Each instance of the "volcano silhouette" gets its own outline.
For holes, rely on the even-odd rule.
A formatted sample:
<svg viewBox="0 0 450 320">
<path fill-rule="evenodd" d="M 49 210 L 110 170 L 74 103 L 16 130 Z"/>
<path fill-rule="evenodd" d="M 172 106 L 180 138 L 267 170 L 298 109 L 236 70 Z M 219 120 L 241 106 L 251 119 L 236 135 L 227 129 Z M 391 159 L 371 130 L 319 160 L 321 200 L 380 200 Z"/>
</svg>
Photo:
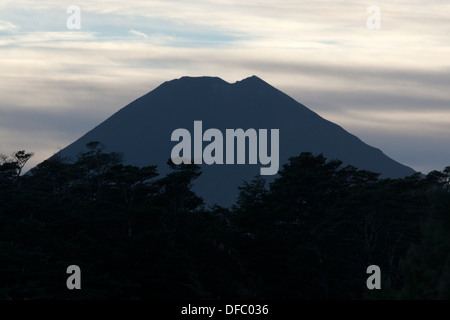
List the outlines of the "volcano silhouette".
<svg viewBox="0 0 450 320">
<path fill-rule="evenodd" d="M 60 152 L 61 158 L 74 159 L 81 152 L 86 151 L 86 144 L 92 141 L 98 141 L 105 145 L 105 152 L 120 152 L 124 154 L 125 163 L 139 166 L 158 165 L 159 174 L 164 175 L 170 171 L 167 162 L 171 155 L 172 148 L 178 143 L 171 141 L 172 132 L 179 128 L 184 128 L 192 132 L 194 121 L 202 121 L 204 129 L 216 128 L 224 132 L 228 129 L 274 129 L 279 129 L 280 168 L 290 157 L 298 155 L 302 152 L 322 153 L 329 159 L 339 159 L 358 168 L 381 173 L 382 177 L 398 178 L 414 174 L 414 170 L 393 160 L 377 149 L 368 145 L 336 124 L 326 120 L 282 92 L 255 76 L 231 84 L 217 77 L 186 77 L 166 82 L 123 108 Z M 249 181 L 260 172 L 261 164 L 229 165 L 211 165 L 201 164 L 203 175 L 196 182 L 193 189 L 209 206 L 215 203 L 226 207 L 234 203 L 239 192 L 238 188 L 244 180 Z M 269 181 L 276 176 L 265 176 Z"/>
</svg>

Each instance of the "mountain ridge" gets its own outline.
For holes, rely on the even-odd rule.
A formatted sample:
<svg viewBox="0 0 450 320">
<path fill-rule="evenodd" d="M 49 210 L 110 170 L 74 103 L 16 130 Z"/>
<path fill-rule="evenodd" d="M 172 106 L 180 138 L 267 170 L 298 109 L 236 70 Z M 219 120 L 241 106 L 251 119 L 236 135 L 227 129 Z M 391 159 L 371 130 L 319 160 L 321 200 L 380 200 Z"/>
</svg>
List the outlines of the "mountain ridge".
<svg viewBox="0 0 450 320">
<path fill-rule="evenodd" d="M 329 159 L 338 159 L 359 168 L 382 173 L 383 177 L 402 177 L 415 173 L 414 170 L 401 164 L 386 156 L 380 149 L 370 146 L 340 126 L 322 117 L 288 95 L 256 76 L 252 76 L 231 84 L 218 77 L 185 77 L 164 82 L 153 90 L 130 103 L 61 151 L 58 155 L 73 157 L 84 150 L 85 144 L 91 141 L 101 141 L 106 147 L 105 152 L 124 152 L 126 163 L 140 166 L 149 165 L 157 165 L 162 175 L 168 172 L 167 161 L 170 157 L 170 152 L 175 143 L 170 140 L 171 133 L 178 128 L 192 129 L 194 121 L 203 120 L 204 130 L 210 128 L 225 129 L 280 129 L 280 167 L 291 157 L 307 151 L 317 154 L 322 153 Z M 203 174 L 195 184 L 194 190 L 204 197 L 207 204 L 217 203 L 226 206 L 232 204 L 237 197 L 239 185 L 245 180 L 251 180 L 259 171 L 260 165 L 202 165 Z"/>
</svg>

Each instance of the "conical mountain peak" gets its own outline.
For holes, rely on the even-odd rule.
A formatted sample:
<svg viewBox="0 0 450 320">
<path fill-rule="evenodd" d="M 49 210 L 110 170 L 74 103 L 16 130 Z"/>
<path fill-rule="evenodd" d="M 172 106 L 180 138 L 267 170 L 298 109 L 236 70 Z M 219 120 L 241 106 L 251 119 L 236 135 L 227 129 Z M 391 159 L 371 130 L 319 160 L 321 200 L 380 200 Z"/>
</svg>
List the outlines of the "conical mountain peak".
<svg viewBox="0 0 450 320">
<path fill-rule="evenodd" d="M 257 76 L 255 75 L 248 77 L 240 81 L 235 82 L 237 83 L 244 84 L 252 84 L 269 85 L 269 84 Z"/>
<path fill-rule="evenodd" d="M 383 177 L 402 177 L 415 173 L 413 170 L 389 158 L 379 150 L 366 144 L 339 126 L 322 118 L 301 104 L 256 76 L 252 76 L 231 84 L 217 77 L 184 77 L 166 82 L 154 90 L 123 108 L 85 135 L 61 151 L 60 157 L 74 157 L 85 150 L 85 145 L 92 141 L 99 141 L 105 145 L 108 152 L 123 152 L 126 163 L 139 166 L 156 165 L 162 176 L 170 171 L 167 162 L 174 147 L 178 142 L 172 140 L 173 132 L 180 128 L 190 132 L 192 144 L 196 140 L 203 149 L 212 142 L 203 139 L 203 132 L 213 128 L 223 133 L 230 129 L 255 129 L 257 133 L 262 129 L 279 131 L 279 168 L 290 158 L 304 152 L 321 153 L 329 159 L 337 159 L 359 168 L 381 173 Z M 217 203 L 223 206 L 229 206 L 236 200 L 238 189 L 244 179 L 248 181 L 260 173 L 261 165 L 250 164 L 248 160 L 243 164 L 235 165 L 223 164 L 201 165 L 202 175 L 195 183 L 194 190 L 209 204 Z M 195 134 L 194 121 L 201 121 L 203 127 L 200 133 Z M 270 181 L 276 176 L 265 176 Z"/>
<path fill-rule="evenodd" d="M 184 76 L 182 77 L 165 83 L 174 86 L 198 86 L 219 85 L 229 85 L 229 83 L 218 77 L 206 76 L 192 77 L 194 76 Z"/>
</svg>

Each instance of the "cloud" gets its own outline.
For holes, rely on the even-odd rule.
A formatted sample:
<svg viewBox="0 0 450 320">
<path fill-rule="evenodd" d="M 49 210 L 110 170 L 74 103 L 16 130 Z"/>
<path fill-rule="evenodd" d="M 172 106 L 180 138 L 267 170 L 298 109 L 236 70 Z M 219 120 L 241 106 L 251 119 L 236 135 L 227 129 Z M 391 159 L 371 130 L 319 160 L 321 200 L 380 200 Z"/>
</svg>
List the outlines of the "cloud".
<svg viewBox="0 0 450 320">
<path fill-rule="evenodd" d="M 129 32 L 130 33 L 136 35 L 140 37 L 142 37 L 146 39 L 148 39 L 148 37 L 145 33 L 141 32 L 131 29 Z"/>
<path fill-rule="evenodd" d="M 12 33 L 17 32 L 20 28 L 12 23 L 7 21 L 0 20 L 0 32 L 8 32 Z"/>
</svg>

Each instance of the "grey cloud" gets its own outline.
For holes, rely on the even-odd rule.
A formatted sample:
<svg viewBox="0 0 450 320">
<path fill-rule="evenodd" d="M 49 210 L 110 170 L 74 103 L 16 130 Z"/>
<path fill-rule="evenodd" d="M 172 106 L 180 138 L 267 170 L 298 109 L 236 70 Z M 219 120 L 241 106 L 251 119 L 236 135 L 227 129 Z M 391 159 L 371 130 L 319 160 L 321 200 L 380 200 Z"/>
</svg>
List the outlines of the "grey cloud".
<svg viewBox="0 0 450 320">
<path fill-rule="evenodd" d="M 56 134 L 68 138 L 73 138 L 91 128 L 101 119 L 97 118 L 93 118 L 87 113 L 81 113 L 76 110 L 68 110 L 65 112 L 54 112 L 46 110 L 31 110 L 15 109 L 1 110 L 0 108 L 0 128 L 3 130 L 7 130 L 13 134 L 27 134 L 31 136 L 38 132 L 45 132 L 49 134 Z"/>
<path fill-rule="evenodd" d="M 300 87 L 291 87 L 283 86 L 283 91 L 287 93 L 295 99 L 302 103 L 312 105 L 319 111 L 340 110 L 353 109 L 379 111 L 383 112 L 386 111 L 450 111 L 450 96 L 448 99 L 436 97 L 430 97 L 415 95 L 411 95 L 410 91 L 406 90 L 397 93 L 378 91 L 360 90 L 356 91 L 350 89 L 337 91 L 317 88 L 313 90 L 305 89 L 304 90 Z"/>
<path fill-rule="evenodd" d="M 99 116 L 93 117 L 87 112 L 80 112 L 77 110 L 54 111 L 46 110 L 26 110 L 16 109 L 0 110 L 0 152 L 4 154 L 9 154 L 14 151 L 24 149 L 35 153 L 25 169 L 29 169 L 52 155 L 78 138 L 103 120 Z"/>
<path fill-rule="evenodd" d="M 376 131 L 372 130 L 364 130 L 353 130 L 353 133 L 357 135 L 365 142 L 377 147 L 382 146 L 382 151 L 386 154 L 399 162 L 409 166 L 416 170 L 426 174 L 430 171 L 435 170 L 443 170 L 446 166 L 450 166 L 450 148 L 448 148 L 448 142 L 450 139 L 450 133 L 430 136 L 421 134 L 420 132 L 400 132 L 393 134 L 391 132 L 380 130 Z"/>
<path fill-rule="evenodd" d="M 448 87 L 450 84 L 450 68 L 446 68 L 439 71 L 402 69 L 393 67 L 389 68 L 377 68 L 365 66 L 352 66 L 351 61 L 346 65 L 339 66 L 328 64 L 316 64 L 293 61 L 281 62 L 258 61 L 252 60 L 242 60 L 237 63 L 244 67 L 252 69 L 259 70 L 266 72 L 281 72 L 290 74 L 307 75 L 315 77 L 322 76 L 333 77 L 345 79 L 350 79 L 355 82 L 364 81 L 372 81 L 384 83 L 414 83 L 430 85 L 441 87 Z"/>
</svg>

